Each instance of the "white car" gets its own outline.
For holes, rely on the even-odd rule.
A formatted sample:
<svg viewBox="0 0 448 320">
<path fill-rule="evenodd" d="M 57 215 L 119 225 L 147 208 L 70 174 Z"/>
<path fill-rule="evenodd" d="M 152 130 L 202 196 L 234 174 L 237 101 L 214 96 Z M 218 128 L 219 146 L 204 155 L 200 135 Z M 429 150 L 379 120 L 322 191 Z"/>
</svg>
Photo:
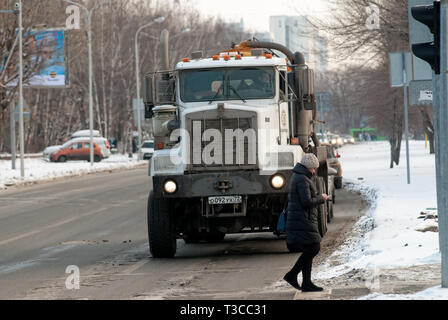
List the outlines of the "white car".
<svg viewBox="0 0 448 320">
<path fill-rule="evenodd" d="M 81 138 L 90 137 L 90 130 L 81 130 L 76 132 L 71 135 L 71 139 L 77 138 Z M 101 137 L 100 132 L 97 130 L 92 130 L 93 136 L 94 137 Z"/>
<path fill-rule="evenodd" d="M 329 143 L 329 140 L 326 134 L 317 133 L 316 135 L 320 142 L 323 143 Z"/>
<path fill-rule="evenodd" d="M 343 136 L 344 142 L 344 144 L 355 144 L 356 142 L 355 138 L 350 135 L 345 135 Z"/>
<path fill-rule="evenodd" d="M 342 147 L 344 144 L 344 139 L 342 138 L 338 135 L 333 134 L 329 137 L 330 139 L 330 144 L 337 148 Z"/>
<path fill-rule="evenodd" d="M 154 141 L 150 140 L 145 140 L 147 141 L 144 141 L 141 147 L 141 151 L 144 160 L 148 160 L 152 158 L 154 151 Z"/>
</svg>

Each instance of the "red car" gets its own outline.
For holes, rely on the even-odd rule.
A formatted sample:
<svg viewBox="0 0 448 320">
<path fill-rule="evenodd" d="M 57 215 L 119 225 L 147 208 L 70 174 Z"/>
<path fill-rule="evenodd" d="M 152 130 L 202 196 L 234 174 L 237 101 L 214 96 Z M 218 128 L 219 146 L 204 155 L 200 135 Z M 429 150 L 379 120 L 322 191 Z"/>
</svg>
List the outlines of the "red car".
<svg viewBox="0 0 448 320">
<path fill-rule="evenodd" d="M 68 160 L 83 160 L 90 161 L 90 141 L 86 140 L 75 140 L 68 143 L 64 144 L 59 150 L 51 154 L 49 161 L 60 162 L 65 162 Z M 102 153 L 100 147 L 94 141 L 94 162 L 100 162 L 103 158 Z"/>
</svg>

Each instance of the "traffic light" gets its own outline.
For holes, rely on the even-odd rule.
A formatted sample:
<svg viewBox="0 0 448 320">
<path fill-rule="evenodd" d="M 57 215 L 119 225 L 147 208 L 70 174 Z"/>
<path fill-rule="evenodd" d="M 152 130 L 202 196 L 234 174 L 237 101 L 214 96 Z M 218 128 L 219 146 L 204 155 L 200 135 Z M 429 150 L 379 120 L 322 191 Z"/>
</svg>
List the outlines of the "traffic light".
<svg viewBox="0 0 448 320">
<path fill-rule="evenodd" d="M 434 41 L 432 42 L 421 43 L 412 45 L 412 50 L 415 56 L 429 63 L 436 74 L 440 74 L 440 47 L 441 43 L 440 34 L 441 30 L 440 23 L 441 16 L 440 7 L 440 1 L 436 1 L 431 5 L 414 6 L 411 9 L 412 16 L 418 21 L 426 25 L 434 35 Z"/>
</svg>

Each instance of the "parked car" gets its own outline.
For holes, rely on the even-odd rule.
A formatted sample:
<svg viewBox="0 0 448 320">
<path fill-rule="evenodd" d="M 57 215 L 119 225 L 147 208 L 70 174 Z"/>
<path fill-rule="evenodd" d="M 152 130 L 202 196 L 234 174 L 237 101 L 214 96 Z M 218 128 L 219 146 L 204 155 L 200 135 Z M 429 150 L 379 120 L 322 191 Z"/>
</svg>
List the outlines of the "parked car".
<svg viewBox="0 0 448 320">
<path fill-rule="evenodd" d="M 46 148 L 44 152 L 44 158 L 49 161 L 56 162 L 65 162 L 69 160 L 83 160 L 90 161 L 90 141 L 85 138 L 77 138 L 70 140 L 61 146 L 54 146 L 50 148 Z M 94 143 L 94 162 L 100 162 L 104 158 L 101 149 L 95 141 Z"/>
<path fill-rule="evenodd" d="M 150 140 L 145 140 L 147 141 L 144 141 L 141 147 L 141 151 L 144 160 L 148 160 L 152 158 L 154 151 L 154 141 Z"/>
<path fill-rule="evenodd" d="M 101 136 L 99 131 L 97 130 L 93 130 L 92 134 L 93 132 L 94 141 L 98 144 L 102 151 L 103 158 L 109 158 L 111 154 L 111 148 L 110 143 L 106 138 L 102 137 Z M 76 132 L 71 135 L 71 139 L 82 138 L 90 138 L 90 130 L 81 130 Z"/>
<path fill-rule="evenodd" d="M 325 133 L 321 134 L 323 133 L 317 133 L 316 135 L 320 142 L 323 143 L 329 143 L 329 141 L 328 137 Z"/>
<path fill-rule="evenodd" d="M 337 149 L 334 146 L 330 144 L 326 144 L 322 143 L 327 147 L 327 159 L 328 167 L 333 169 L 337 172 L 334 175 L 334 185 L 336 189 L 341 189 L 342 187 L 342 179 L 343 179 L 342 175 L 343 173 L 341 164 L 339 160 L 340 156 Z"/>
</svg>

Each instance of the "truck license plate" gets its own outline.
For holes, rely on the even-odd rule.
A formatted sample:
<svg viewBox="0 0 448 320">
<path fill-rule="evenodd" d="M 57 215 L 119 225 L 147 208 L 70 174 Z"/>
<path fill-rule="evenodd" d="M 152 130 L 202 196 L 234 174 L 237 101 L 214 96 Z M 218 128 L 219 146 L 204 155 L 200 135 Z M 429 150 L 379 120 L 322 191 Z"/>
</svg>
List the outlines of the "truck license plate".
<svg viewBox="0 0 448 320">
<path fill-rule="evenodd" d="M 218 196 L 216 197 L 209 197 L 208 200 L 209 204 L 213 205 L 224 204 L 238 204 L 242 203 L 242 196 Z"/>
</svg>

